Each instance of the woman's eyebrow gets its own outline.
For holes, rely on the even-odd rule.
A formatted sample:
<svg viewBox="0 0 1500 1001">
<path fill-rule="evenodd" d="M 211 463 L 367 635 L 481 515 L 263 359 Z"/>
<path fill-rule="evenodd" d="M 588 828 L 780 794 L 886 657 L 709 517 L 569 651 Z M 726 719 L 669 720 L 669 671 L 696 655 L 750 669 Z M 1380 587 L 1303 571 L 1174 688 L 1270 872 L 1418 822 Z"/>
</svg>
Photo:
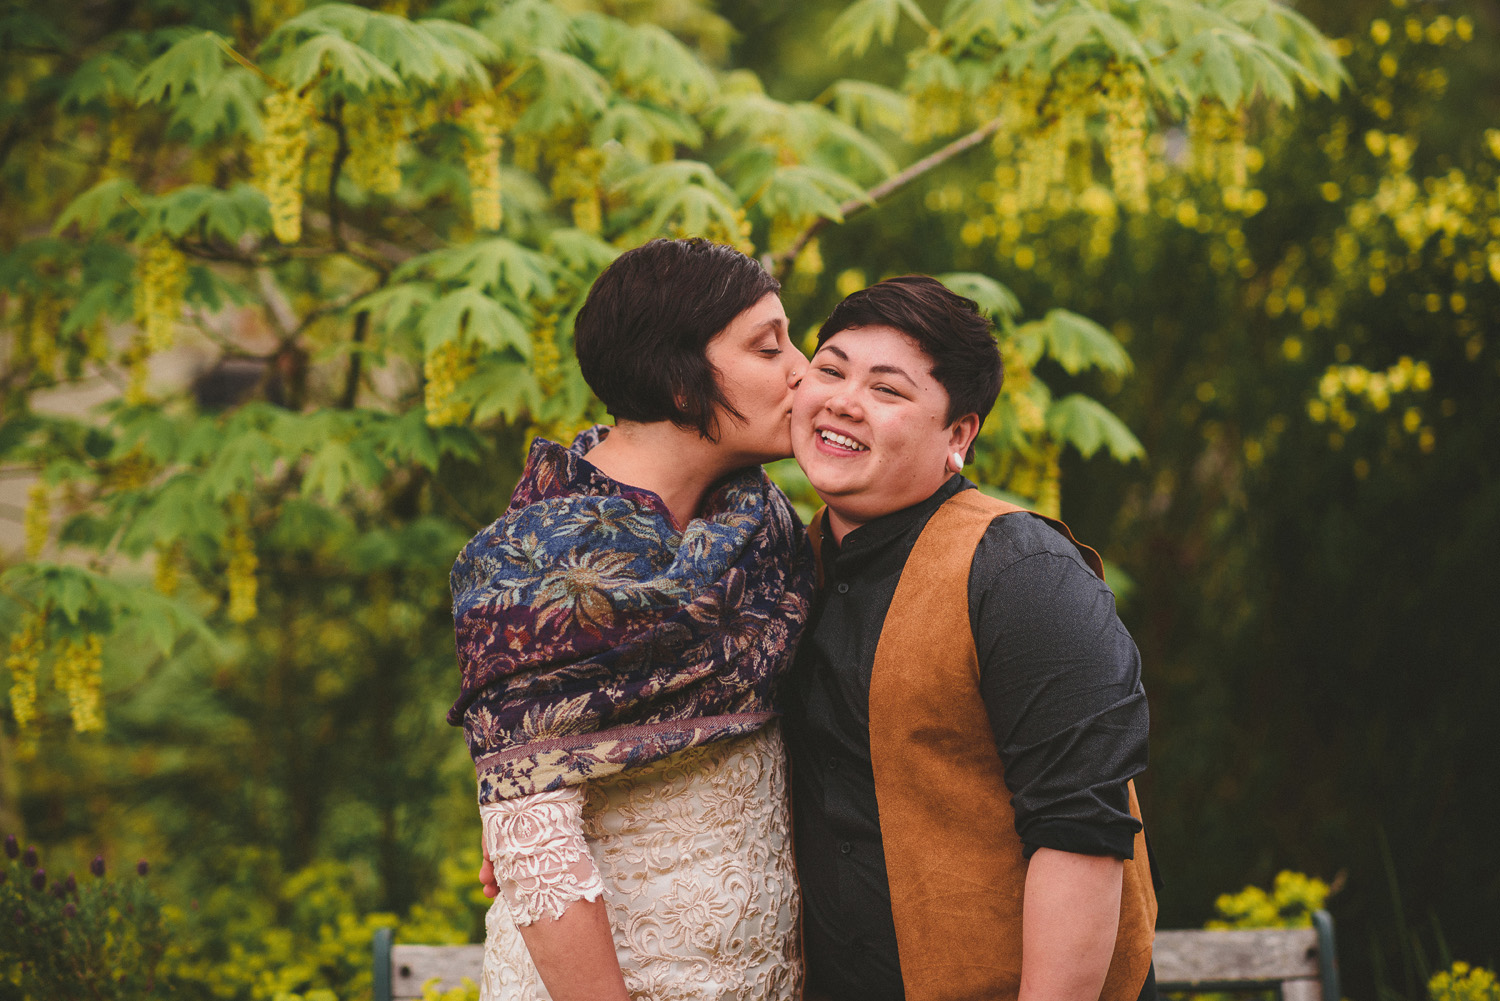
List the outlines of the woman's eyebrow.
<svg viewBox="0 0 1500 1001">
<path fill-rule="evenodd" d="M 899 376 L 915 386 L 916 382 L 905 370 L 897 366 L 891 365 L 872 365 L 869 370 L 873 374 L 889 374 Z"/>
</svg>

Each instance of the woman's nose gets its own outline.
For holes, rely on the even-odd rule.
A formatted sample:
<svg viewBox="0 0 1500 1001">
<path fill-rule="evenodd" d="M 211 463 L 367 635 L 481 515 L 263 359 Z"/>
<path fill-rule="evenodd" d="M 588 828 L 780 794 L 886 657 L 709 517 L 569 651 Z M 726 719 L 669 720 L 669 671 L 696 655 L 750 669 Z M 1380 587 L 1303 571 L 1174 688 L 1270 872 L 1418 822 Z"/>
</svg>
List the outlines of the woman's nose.
<svg viewBox="0 0 1500 1001">
<path fill-rule="evenodd" d="M 795 389 L 800 384 L 809 364 L 807 358 L 797 346 L 791 345 L 790 351 L 786 352 L 788 359 L 788 374 L 787 381 L 790 388 Z"/>
<path fill-rule="evenodd" d="M 859 418 L 858 406 L 851 395 L 841 391 L 830 395 L 826 401 L 825 406 L 830 412 L 839 416 L 855 419 Z"/>
</svg>

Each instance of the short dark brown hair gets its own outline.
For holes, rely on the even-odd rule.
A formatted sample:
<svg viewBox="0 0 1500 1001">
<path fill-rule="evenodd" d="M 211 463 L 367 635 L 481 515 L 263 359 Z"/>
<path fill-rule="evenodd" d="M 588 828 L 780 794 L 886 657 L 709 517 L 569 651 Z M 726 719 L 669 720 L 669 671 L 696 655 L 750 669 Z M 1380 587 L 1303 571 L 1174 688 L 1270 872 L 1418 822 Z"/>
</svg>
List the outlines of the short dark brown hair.
<svg viewBox="0 0 1500 1001">
<path fill-rule="evenodd" d="M 848 296 L 835 308 L 816 336 L 820 348 L 831 336 L 854 327 L 889 326 L 913 338 L 933 361 L 932 375 L 944 388 L 949 396 L 948 424 L 969 413 L 977 413 L 982 424 L 996 401 L 1003 381 L 1003 365 L 991 323 L 979 310 L 976 302 L 953 292 L 936 279 L 924 275 L 908 275 L 885 280 Z"/>
<path fill-rule="evenodd" d="M 756 261 L 733 248 L 698 238 L 675 240 L 657 239 L 619 255 L 597 278 L 577 316 L 574 330 L 575 350 L 585 380 L 615 419 L 645 423 L 667 420 L 714 440 L 720 411 L 738 421 L 744 418 L 726 400 L 706 355 L 707 344 L 738 315 L 781 287 L 778 281 Z"/>
</svg>

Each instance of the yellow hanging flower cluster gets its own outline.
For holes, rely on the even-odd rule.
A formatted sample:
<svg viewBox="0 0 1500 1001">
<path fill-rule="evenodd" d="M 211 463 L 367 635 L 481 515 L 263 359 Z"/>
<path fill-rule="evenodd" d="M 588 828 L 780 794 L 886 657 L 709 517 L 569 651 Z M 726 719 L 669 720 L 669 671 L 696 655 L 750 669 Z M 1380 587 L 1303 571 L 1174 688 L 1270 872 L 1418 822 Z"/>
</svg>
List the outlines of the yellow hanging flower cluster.
<svg viewBox="0 0 1500 1001">
<path fill-rule="evenodd" d="M 27 735 L 36 717 L 37 675 L 43 650 L 43 641 L 46 619 L 44 613 L 31 613 L 23 619 L 19 630 L 11 636 L 8 653 L 5 664 L 11 680 L 9 696 L 12 715 L 21 734 Z"/>
<path fill-rule="evenodd" d="M 820 242 L 816 239 L 812 239 L 804 246 L 793 264 L 793 273 L 801 277 L 810 279 L 822 274 L 825 269 L 825 264 L 821 254 Z"/>
<path fill-rule="evenodd" d="M 38 481 L 30 488 L 24 515 L 25 555 L 28 560 L 34 560 L 40 555 L 46 544 L 50 525 L 50 488 L 43 481 Z"/>
<path fill-rule="evenodd" d="M 160 594 L 170 597 L 176 595 L 180 581 L 180 564 L 182 549 L 181 542 L 175 542 L 171 546 L 157 546 L 153 582 L 154 589 Z"/>
<path fill-rule="evenodd" d="M 126 177 L 130 175 L 134 152 L 134 137 L 128 127 L 129 121 L 127 107 L 122 103 L 115 107 L 111 101 L 110 128 L 110 135 L 107 153 L 107 162 L 104 172 L 107 176 Z"/>
<path fill-rule="evenodd" d="M 1087 120 L 1098 111 L 1100 79 L 1097 66 L 1090 62 L 1066 65 L 1059 71 L 1042 108 L 1032 110 L 1030 128 L 1023 133 L 1018 163 L 1019 179 L 1017 202 L 1021 211 L 1041 208 L 1053 195 L 1064 201 L 1064 191 L 1076 194 L 1092 183 L 1092 155 L 1087 129 Z M 1012 117 L 1025 118 L 1028 108 L 1016 108 Z"/>
<path fill-rule="evenodd" d="M 572 200 L 572 213 L 576 227 L 586 232 L 598 234 L 602 227 L 601 177 L 605 164 L 605 153 L 590 146 L 576 149 L 558 162 L 551 181 L 552 194 L 559 200 Z"/>
<path fill-rule="evenodd" d="M 813 217 L 801 217 L 795 218 L 779 215 L 772 219 L 768 236 L 769 252 L 775 256 L 790 250 L 802 233 L 813 221 Z"/>
<path fill-rule="evenodd" d="M 557 315 L 553 312 L 543 315 L 530 332 L 531 336 L 533 370 L 539 387 L 544 397 L 554 395 L 561 383 L 561 353 L 556 340 Z"/>
<path fill-rule="evenodd" d="M 905 117 L 907 137 L 911 142 L 920 144 L 933 138 L 951 134 L 962 126 L 967 103 L 966 97 L 962 91 L 934 85 L 908 96 L 908 111 Z"/>
<path fill-rule="evenodd" d="M 273 92 L 263 101 L 265 138 L 259 152 L 258 185 L 270 201 L 273 233 L 282 244 L 293 244 L 301 240 L 303 195 L 302 180 L 309 138 L 309 128 L 316 114 L 312 98 L 289 90 Z"/>
<path fill-rule="evenodd" d="M 1090 216 L 1090 226 L 1084 254 L 1089 261 L 1100 262 L 1112 251 L 1113 237 L 1119 226 L 1119 213 L 1116 201 L 1106 189 L 1096 184 L 1085 189 L 1078 198 L 1078 203 Z"/>
<path fill-rule="evenodd" d="M 1105 150 L 1117 199 L 1128 210 L 1139 213 L 1150 209 L 1147 196 L 1148 178 L 1146 141 L 1147 113 L 1144 78 L 1139 67 L 1132 63 L 1111 65 L 1104 77 L 1102 103 L 1106 113 L 1105 132 Z"/>
<path fill-rule="evenodd" d="M 62 310 L 61 303 L 52 295 L 44 293 L 35 298 L 31 303 L 26 333 L 26 344 L 37 371 L 45 378 L 49 380 L 55 377 Z"/>
<path fill-rule="evenodd" d="M 1004 489 L 1029 501 L 1032 509 L 1041 514 L 1056 518 L 1060 511 L 1060 446 L 1050 441 L 1044 441 L 1036 447 L 1013 451 L 1005 460 L 998 481 Z"/>
<path fill-rule="evenodd" d="M 748 256 L 755 256 L 755 248 L 751 238 L 752 229 L 743 208 L 735 208 L 732 222 L 727 223 L 716 216 L 711 218 L 703 235 L 706 239 L 734 247 Z"/>
<path fill-rule="evenodd" d="M 1203 100 L 1194 110 L 1188 121 L 1191 172 L 1200 181 L 1217 184 L 1225 188 L 1244 189 L 1248 183 L 1248 165 L 1249 155 L 1243 114 L 1232 111 L 1216 100 Z"/>
<path fill-rule="evenodd" d="M 85 359 L 100 363 L 105 362 L 109 358 L 110 344 L 102 321 L 96 321 L 88 326 L 81 334 L 82 344 Z"/>
<path fill-rule="evenodd" d="M 138 266 L 136 311 L 138 320 L 145 334 L 147 350 L 158 353 L 172 346 L 176 324 L 181 311 L 187 280 L 187 259 L 166 237 L 157 237 L 147 244 L 140 256 Z"/>
<path fill-rule="evenodd" d="M 1431 1001 L 1500 1001 L 1500 985 L 1494 972 L 1483 967 L 1473 967 L 1466 962 L 1456 961 L 1448 970 L 1440 971 L 1428 981 L 1428 991 Z"/>
<path fill-rule="evenodd" d="M 254 24 L 260 32 L 267 33 L 273 28 L 302 11 L 305 5 L 304 0 L 253 0 L 250 6 Z"/>
<path fill-rule="evenodd" d="M 258 559 L 249 529 L 248 504 L 243 498 L 236 498 L 231 510 L 231 523 L 225 543 L 229 556 L 226 574 L 228 587 L 228 616 L 232 622 L 245 623 L 257 615 L 257 579 Z"/>
<path fill-rule="evenodd" d="M 493 104 L 488 101 L 477 101 L 467 107 L 460 117 L 459 124 L 471 133 L 465 145 L 465 165 L 469 178 L 471 198 L 471 214 L 475 228 L 492 231 L 500 229 L 502 217 L 500 160 L 502 141 L 499 117 Z"/>
<path fill-rule="evenodd" d="M 103 724 L 100 702 L 102 682 L 102 640 L 97 634 L 89 633 L 82 639 L 66 638 L 59 648 L 54 665 L 54 682 L 69 700 L 71 718 L 75 731 L 80 733 L 102 730 Z"/>
<path fill-rule="evenodd" d="M 148 403 L 147 381 L 149 374 L 147 362 L 150 352 L 144 337 L 139 337 L 121 354 L 120 360 L 127 368 L 127 383 L 124 395 L 125 402 L 132 406 L 140 406 Z"/>
<path fill-rule="evenodd" d="M 404 111 L 400 106 L 386 102 L 359 102 L 346 105 L 344 114 L 350 152 L 344 165 L 349 177 L 359 187 L 376 194 L 391 195 L 400 190 L 402 179 L 399 164 L 399 147 L 405 136 Z"/>
<path fill-rule="evenodd" d="M 450 340 L 429 351 L 424 358 L 424 398 L 427 424 L 432 427 L 456 426 L 468 419 L 470 405 L 455 399 L 458 386 L 472 374 L 475 364 L 473 352 L 456 340 Z"/>
<path fill-rule="evenodd" d="M 1035 495 L 1037 512 L 1052 519 L 1060 518 L 1060 445 L 1050 442 L 1043 446 L 1038 488 Z"/>
</svg>

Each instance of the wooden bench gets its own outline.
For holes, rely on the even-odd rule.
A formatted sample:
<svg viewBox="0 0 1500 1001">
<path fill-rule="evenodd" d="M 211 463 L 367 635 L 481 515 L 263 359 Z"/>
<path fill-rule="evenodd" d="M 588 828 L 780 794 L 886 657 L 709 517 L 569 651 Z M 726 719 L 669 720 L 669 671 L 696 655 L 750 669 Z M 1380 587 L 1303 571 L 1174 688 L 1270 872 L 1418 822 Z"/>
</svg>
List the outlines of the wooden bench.
<svg viewBox="0 0 1500 1001">
<path fill-rule="evenodd" d="M 1157 932 L 1152 953 L 1160 992 L 1248 991 L 1274 989 L 1284 1001 L 1342 1001 L 1335 946 L 1333 919 L 1326 910 L 1315 911 L 1312 928 L 1226 931 L 1170 930 Z"/>
<path fill-rule="evenodd" d="M 1232 931 L 1174 930 L 1158 931 L 1152 953 L 1160 992 L 1187 992 L 1276 990 L 1283 1001 L 1341 1001 L 1332 916 L 1321 910 L 1314 913 L 1312 928 Z M 483 946 L 394 945 L 392 929 L 382 928 L 374 934 L 374 1001 L 404 1001 L 421 997 L 424 982 L 437 978 L 440 991 L 459 987 L 464 977 L 479 982 Z"/>
</svg>

